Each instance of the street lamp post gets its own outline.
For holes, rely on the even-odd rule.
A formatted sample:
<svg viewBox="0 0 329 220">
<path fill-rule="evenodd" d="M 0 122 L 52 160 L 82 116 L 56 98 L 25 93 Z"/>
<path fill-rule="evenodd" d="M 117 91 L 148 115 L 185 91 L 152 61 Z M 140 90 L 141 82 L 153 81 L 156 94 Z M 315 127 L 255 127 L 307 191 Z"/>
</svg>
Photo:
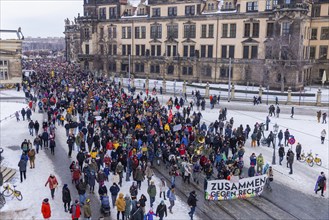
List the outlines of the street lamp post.
<svg viewBox="0 0 329 220">
<path fill-rule="evenodd" d="M 267 87 L 267 96 L 266 105 L 268 105 L 268 101 L 269 89 L 269 84 Z"/>
<path fill-rule="evenodd" d="M 272 165 L 275 165 L 276 163 L 276 139 L 279 128 L 279 127 L 276 122 L 275 125 L 273 127 L 274 141 L 273 152 L 272 161 Z"/>
</svg>

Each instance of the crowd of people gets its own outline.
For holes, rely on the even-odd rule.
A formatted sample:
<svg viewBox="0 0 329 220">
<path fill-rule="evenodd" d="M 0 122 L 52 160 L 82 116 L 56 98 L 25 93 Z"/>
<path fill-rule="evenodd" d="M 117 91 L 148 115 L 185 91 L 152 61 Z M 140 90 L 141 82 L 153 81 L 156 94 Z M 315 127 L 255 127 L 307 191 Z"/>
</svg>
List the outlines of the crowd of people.
<svg viewBox="0 0 329 220">
<path fill-rule="evenodd" d="M 265 162 L 262 154 L 250 156 L 250 167 L 245 175 L 243 171 L 246 139 L 251 138 L 253 147 L 259 146 L 265 130 L 263 123 L 255 123 L 252 131 L 249 125 L 236 125 L 233 118 L 227 119 L 227 108 L 220 109 L 218 119 L 208 125 L 202 121 L 202 113 L 198 110 L 205 110 L 205 100 L 198 91 L 193 92 L 194 102 L 187 102 L 187 98 L 170 98 L 165 105 L 161 104 L 156 96 L 143 96 L 143 92 L 135 94 L 135 89 L 125 90 L 121 84 L 101 77 L 96 78 L 73 64 L 57 62 L 40 61 L 36 63 L 24 63 L 27 69 L 36 69 L 38 73 L 35 77 L 24 81 L 22 86 L 30 105 L 27 111 L 44 113 L 45 118 L 39 135 L 39 122 L 31 120 L 31 114 L 27 115 L 24 108 L 21 113 L 24 121 L 26 115 L 29 122 L 29 133 L 36 136 L 33 142 L 34 148 L 29 140 L 25 140 L 21 145 L 23 153 L 19 164 L 22 182 L 26 175 L 27 157 L 29 157 L 31 169 L 35 166 L 30 160 L 43 148 L 50 148 L 53 155 L 55 155 L 56 140 L 55 129 L 65 129 L 67 138 L 68 157 L 73 160 L 69 167 L 72 181 L 80 197 L 71 204 L 72 198 L 67 184 L 63 185 L 62 196 L 65 212 L 70 212 L 73 219 L 78 219 L 83 211 L 85 219 L 93 218 L 87 193 L 93 194 L 97 183 L 102 212 L 108 213 L 111 208 L 117 208 L 117 219 L 130 219 L 134 220 L 151 219 L 156 215 L 162 219 L 168 215 L 167 210 L 172 214 L 176 199 L 175 178 L 180 175 L 188 185 L 192 181 L 198 184 L 204 179 L 225 179 L 250 177 L 264 174 L 268 175 L 267 188 L 271 189 L 270 182 L 273 178 L 272 168 L 264 169 Z M 164 166 L 169 172 L 171 179 L 170 185 L 162 178 L 159 185 L 155 185 L 153 165 Z M 197 201 L 195 190 L 189 196 L 187 203 L 190 208 L 189 216 L 193 219 Z M 50 187 L 52 199 L 54 190 L 59 184 L 52 173 L 46 183 Z M 45 219 L 50 215 L 49 199 L 45 198 L 42 205 L 42 212 Z M 133 181 L 128 193 L 123 193 L 121 189 L 124 181 L 128 181 L 131 177 Z M 290 166 L 291 175 L 294 152 L 288 151 L 287 162 Z M 279 135 L 279 145 L 280 165 L 283 159 L 281 139 Z M 141 193 L 141 185 L 147 183 L 147 196 Z M 215 96 L 210 104 L 212 109 L 220 97 Z M 268 147 L 273 141 L 273 136 L 269 132 Z M 153 207 L 158 195 L 160 199 L 157 208 Z M 285 142 L 289 136 L 288 128 L 284 134 Z M 171 204 L 167 209 L 165 202 L 166 196 Z M 151 209 L 147 212 L 146 207 L 147 200 Z M 195 102 L 198 111 L 192 110 Z M 79 152 L 72 158 L 72 151 Z M 15 117 L 20 120 L 18 111 Z"/>
</svg>

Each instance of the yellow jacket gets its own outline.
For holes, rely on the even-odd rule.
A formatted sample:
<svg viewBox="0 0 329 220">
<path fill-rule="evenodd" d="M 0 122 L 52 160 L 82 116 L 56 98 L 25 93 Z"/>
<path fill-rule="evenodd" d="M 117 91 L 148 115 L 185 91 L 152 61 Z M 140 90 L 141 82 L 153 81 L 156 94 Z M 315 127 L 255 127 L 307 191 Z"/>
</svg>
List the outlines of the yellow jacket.
<svg viewBox="0 0 329 220">
<path fill-rule="evenodd" d="M 166 123 L 164 127 L 165 132 L 166 131 L 170 131 L 170 128 L 168 123 Z"/>
<path fill-rule="evenodd" d="M 125 200 L 123 196 L 124 196 L 123 193 L 120 193 L 119 196 L 116 201 L 115 204 L 117 207 L 117 211 L 123 212 L 124 210 L 125 212 L 125 208 L 126 204 Z"/>
</svg>

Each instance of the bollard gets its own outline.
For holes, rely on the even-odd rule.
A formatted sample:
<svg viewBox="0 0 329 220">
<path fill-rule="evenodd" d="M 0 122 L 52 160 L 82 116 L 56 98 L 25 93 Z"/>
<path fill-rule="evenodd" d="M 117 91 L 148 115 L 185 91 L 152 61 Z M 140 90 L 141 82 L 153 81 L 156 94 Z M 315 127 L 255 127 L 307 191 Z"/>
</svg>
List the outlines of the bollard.
<svg viewBox="0 0 329 220">
<path fill-rule="evenodd" d="M 316 101 L 316 106 L 321 106 L 321 94 L 322 92 L 320 88 L 319 88 L 317 92 Z"/>
<path fill-rule="evenodd" d="M 167 80 L 163 79 L 162 84 L 162 93 L 165 94 L 166 94 L 166 81 Z"/>
<path fill-rule="evenodd" d="M 287 101 L 287 104 L 291 104 L 291 91 L 292 93 L 291 87 L 288 87 Z"/>
<path fill-rule="evenodd" d="M 131 79 L 131 85 L 133 89 L 135 86 L 135 80 L 133 75 Z"/>
<path fill-rule="evenodd" d="M 205 89 L 205 97 L 208 98 L 209 98 L 209 82 L 207 82 Z"/>
<path fill-rule="evenodd" d="M 259 97 L 262 97 L 263 91 L 261 84 L 259 87 L 259 95 L 258 93 Z"/>
<path fill-rule="evenodd" d="M 234 83 L 232 83 L 231 94 L 231 99 L 232 101 L 235 97 L 235 88 Z"/>
<path fill-rule="evenodd" d="M 148 90 L 149 88 L 149 81 L 148 76 L 145 81 L 145 90 Z"/>
</svg>

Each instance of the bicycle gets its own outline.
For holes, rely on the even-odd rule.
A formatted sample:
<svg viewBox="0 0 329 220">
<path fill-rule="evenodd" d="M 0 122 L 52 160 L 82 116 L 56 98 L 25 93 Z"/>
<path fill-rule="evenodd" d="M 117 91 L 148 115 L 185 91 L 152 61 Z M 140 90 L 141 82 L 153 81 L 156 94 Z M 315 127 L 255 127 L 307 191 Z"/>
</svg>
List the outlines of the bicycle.
<svg viewBox="0 0 329 220">
<path fill-rule="evenodd" d="M 20 191 L 19 191 L 15 189 L 16 187 L 16 185 L 13 185 L 14 189 L 13 189 L 8 185 L 4 187 L 6 189 L 1 193 L 6 197 L 8 197 L 12 195 L 18 199 L 20 202 L 23 198 L 23 197 Z"/>
<path fill-rule="evenodd" d="M 299 161 L 301 162 L 305 162 L 306 159 L 305 154 L 303 151 L 302 154 L 300 156 L 300 160 Z"/>
<path fill-rule="evenodd" d="M 322 162 L 321 158 L 318 157 L 318 154 L 315 154 L 314 162 L 319 166 L 323 165 L 322 164 Z"/>
<path fill-rule="evenodd" d="M 314 158 L 312 154 L 312 152 L 311 152 L 309 153 L 308 153 L 305 159 L 305 160 L 308 164 L 309 166 L 313 167 L 314 163 Z"/>
</svg>

